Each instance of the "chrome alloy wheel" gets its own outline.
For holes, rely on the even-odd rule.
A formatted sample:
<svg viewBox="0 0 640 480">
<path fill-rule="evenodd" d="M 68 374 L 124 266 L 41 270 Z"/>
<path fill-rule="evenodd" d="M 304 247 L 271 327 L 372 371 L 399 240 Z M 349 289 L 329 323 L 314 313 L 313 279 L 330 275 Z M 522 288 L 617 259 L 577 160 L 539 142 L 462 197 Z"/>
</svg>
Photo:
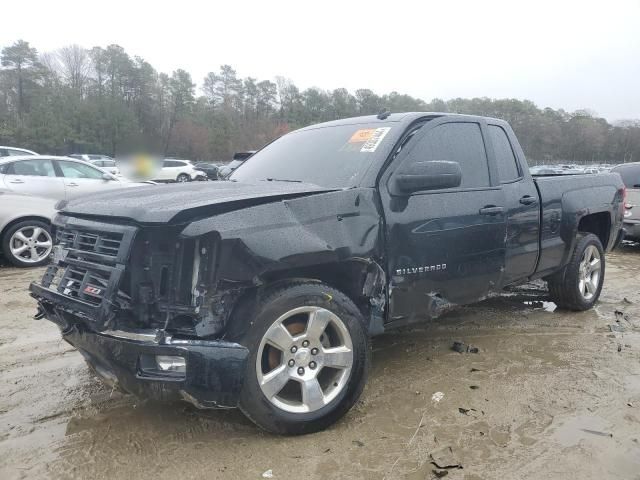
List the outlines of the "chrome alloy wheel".
<svg viewBox="0 0 640 480">
<path fill-rule="evenodd" d="M 264 335 L 259 346 L 256 361 L 256 370 L 258 383 L 265 397 L 274 405 L 284 411 L 294 413 L 307 413 L 316 411 L 327 405 L 344 390 L 348 382 L 353 364 L 353 349 L 351 337 L 343 321 L 331 311 L 320 307 L 308 306 L 293 309 L 280 316 L 269 328 Z"/>
<path fill-rule="evenodd" d="M 589 300 L 594 296 L 598 288 L 601 274 L 602 264 L 599 251 L 595 246 L 589 245 L 585 250 L 581 259 L 580 263 L 578 276 L 579 280 L 578 288 L 580 293 L 584 299 Z"/>
<path fill-rule="evenodd" d="M 48 257 L 52 250 L 52 239 L 49 233 L 46 229 L 36 226 L 28 226 L 20 229 L 13 233 L 9 241 L 9 247 L 12 255 L 19 260 L 25 263 L 36 263 Z"/>
</svg>

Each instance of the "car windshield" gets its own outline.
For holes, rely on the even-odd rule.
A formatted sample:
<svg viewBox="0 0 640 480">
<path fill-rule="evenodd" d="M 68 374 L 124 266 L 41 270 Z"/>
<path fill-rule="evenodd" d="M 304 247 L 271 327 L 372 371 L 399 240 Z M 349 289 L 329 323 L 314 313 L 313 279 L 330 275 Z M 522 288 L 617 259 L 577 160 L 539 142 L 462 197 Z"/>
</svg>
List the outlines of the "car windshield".
<svg viewBox="0 0 640 480">
<path fill-rule="evenodd" d="M 306 182 L 325 187 L 344 188 L 357 185 L 361 177 L 370 165 L 381 145 L 391 137 L 388 133 L 393 128 L 394 122 L 377 122 L 375 123 L 342 125 L 295 131 L 280 138 L 256 153 L 235 170 L 230 177 L 231 180 L 249 182 L 265 180 Z"/>
<path fill-rule="evenodd" d="M 621 177 L 626 188 L 635 189 L 640 189 L 640 164 L 636 164 L 632 165 L 622 165 L 614 168 L 610 172 L 618 173 Z"/>
</svg>

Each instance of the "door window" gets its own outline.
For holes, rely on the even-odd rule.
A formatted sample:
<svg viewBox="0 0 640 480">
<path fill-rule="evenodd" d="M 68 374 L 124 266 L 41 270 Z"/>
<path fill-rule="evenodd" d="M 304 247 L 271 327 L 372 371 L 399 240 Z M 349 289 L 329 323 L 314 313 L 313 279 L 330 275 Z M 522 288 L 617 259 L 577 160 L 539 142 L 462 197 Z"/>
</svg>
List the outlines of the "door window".
<svg viewBox="0 0 640 480">
<path fill-rule="evenodd" d="M 487 157 L 479 124 L 475 123 L 446 123 L 435 127 L 418 139 L 401 168 L 404 170 L 413 163 L 433 161 L 452 161 L 459 163 L 462 173 L 462 180 L 460 188 L 478 188 L 490 186 Z"/>
<path fill-rule="evenodd" d="M 58 161 L 59 165 L 64 177 L 69 178 L 101 179 L 103 178 L 104 172 L 87 164 L 74 162 Z"/>
<path fill-rule="evenodd" d="M 493 145 L 499 177 L 501 182 L 508 182 L 516 180 L 522 176 L 519 169 L 514 153 L 506 133 L 503 128 L 495 125 L 488 125 L 489 136 Z"/>
<path fill-rule="evenodd" d="M 52 161 L 43 159 L 26 160 L 13 162 L 7 166 L 6 173 L 8 174 L 28 176 L 37 176 L 54 177 L 56 176 Z"/>
</svg>

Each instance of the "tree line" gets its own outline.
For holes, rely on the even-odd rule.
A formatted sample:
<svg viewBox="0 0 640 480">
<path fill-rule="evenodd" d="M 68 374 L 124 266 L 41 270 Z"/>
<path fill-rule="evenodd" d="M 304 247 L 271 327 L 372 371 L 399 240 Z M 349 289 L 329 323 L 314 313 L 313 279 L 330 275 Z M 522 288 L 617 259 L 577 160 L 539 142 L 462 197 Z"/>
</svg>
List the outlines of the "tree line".
<svg viewBox="0 0 640 480">
<path fill-rule="evenodd" d="M 375 114 L 387 109 L 393 112 L 410 111 L 434 111 L 485 115 L 504 119 L 512 125 L 531 163 L 616 163 L 640 160 L 640 120 L 630 120 L 612 125 L 588 110 L 570 112 L 538 107 L 530 100 L 476 98 L 427 101 L 396 92 L 379 95 L 365 88 L 350 92 L 343 88 L 328 90 L 309 88 L 302 90 L 284 76 L 265 81 L 250 77 L 240 78 L 231 66 L 225 65 L 205 76 L 198 90 L 188 71 L 179 68 L 169 75 L 158 71 L 141 57 L 130 55 L 119 45 L 86 49 L 75 44 L 41 55 L 27 41 L 19 40 L 2 49 L 0 56 L 0 144 L 27 148 L 47 154 L 102 153 L 114 156 L 138 150 L 152 151 L 161 155 L 210 161 L 228 160 L 234 151 L 254 149 L 291 130 L 314 123 L 352 116 Z"/>
</svg>

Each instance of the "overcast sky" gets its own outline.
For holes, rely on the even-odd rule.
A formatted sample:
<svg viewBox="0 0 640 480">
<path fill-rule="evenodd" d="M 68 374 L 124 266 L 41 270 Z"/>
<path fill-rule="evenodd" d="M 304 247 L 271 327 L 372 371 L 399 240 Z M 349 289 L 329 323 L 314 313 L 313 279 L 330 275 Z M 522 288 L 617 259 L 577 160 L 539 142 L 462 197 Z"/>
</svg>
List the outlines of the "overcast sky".
<svg viewBox="0 0 640 480">
<path fill-rule="evenodd" d="M 315 86 L 325 89 L 345 87 L 352 91 L 358 88 L 370 88 L 380 94 L 395 90 L 425 99 L 484 96 L 499 98 L 510 97 L 533 100 L 538 106 L 574 110 L 587 107 L 610 120 L 640 117 L 640 0 L 576 1 L 425 1 L 278 1 L 177 1 L 109 0 L 103 1 L 34 0 L 3 2 L 0 47 L 23 37 L 42 53 L 75 43 L 88 47 L 118 43 L 131 55 L 141 55 L 157 69 L 168 73 L 177 68 L 188 70 L 199 85 L 207 71 L 217 71 L 221 64 L 231 64 L 240 75 L 272 80 L 278 74 L 289 78 L 300 88 Z"/>
</svg>

